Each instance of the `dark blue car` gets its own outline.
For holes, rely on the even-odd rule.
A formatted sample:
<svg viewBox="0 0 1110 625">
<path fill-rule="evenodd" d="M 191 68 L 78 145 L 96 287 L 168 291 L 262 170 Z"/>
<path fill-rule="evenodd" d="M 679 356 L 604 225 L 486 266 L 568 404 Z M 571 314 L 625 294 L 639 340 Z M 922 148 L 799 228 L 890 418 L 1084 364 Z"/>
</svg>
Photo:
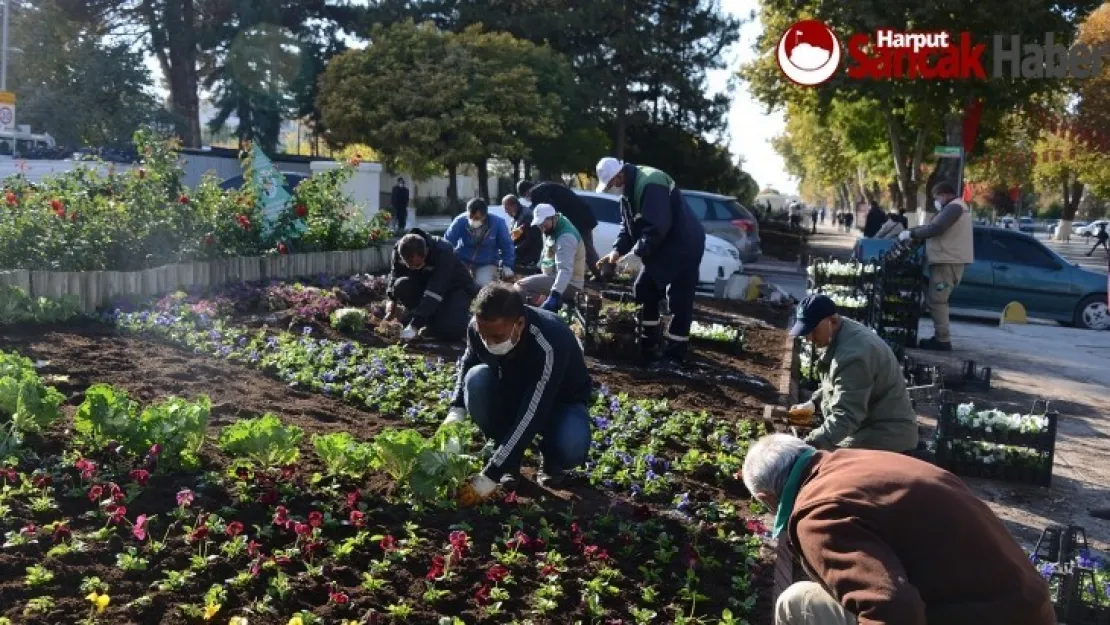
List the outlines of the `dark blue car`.
<svg viewBox="0 0 1110 625">
<path fill-rule="evenodd" d="M 1080 268 L 1030 236 L 1008 229 L 985 227 L 974 227 L 974 262 L 966 268 L 961 283 L 952 294 L 950 302 L 953 314 L 959 314 L 961 310 L 999 314 L 1008 302 L 1017 301 L 1024 306 L 1029 316 L 1090 329 L 1110 329 L 1110 319 L 1108 315 L 1107 276 Z M 892 246 L 894 240 L 860 239 L 854 251 L 855 258 L 863 260 L 875 259 Z"/>
</svg>

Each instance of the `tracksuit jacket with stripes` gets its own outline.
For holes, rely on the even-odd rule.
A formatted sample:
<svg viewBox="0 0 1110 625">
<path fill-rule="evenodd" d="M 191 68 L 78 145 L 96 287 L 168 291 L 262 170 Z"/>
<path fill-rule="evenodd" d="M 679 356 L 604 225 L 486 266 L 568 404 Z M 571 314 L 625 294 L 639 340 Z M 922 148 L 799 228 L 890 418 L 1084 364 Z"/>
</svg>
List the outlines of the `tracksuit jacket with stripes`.
<svg viewBox="0 0 1110 625">
<path fill-rule="evenodd" d="M 468 328 L 467 347 L 459 362 L 456 384 L 451 406 L 464 407 L 464 387 L 466 372 L 480 364 L 486 364 L 497 374 L 502 392 L 516 394 L 508 404 L 517 406 L 515 414 L 504 415 L 504 430 L 495 437 L 496 450 L 482 473 L 496 482 L 507 472 L 516 472 L 525 451 L 537 433 L 544 431 L 554 412 L 553 407 L 559 404 L 588 404 L 592 391 L 592 384 L 581 349 L 574 334 L 555 314 L 534 307 L 526 307 L 526 325 L 519 343 L 506 356 L 495 356 L 486 349 L 473 321 Z"/>
</svg>

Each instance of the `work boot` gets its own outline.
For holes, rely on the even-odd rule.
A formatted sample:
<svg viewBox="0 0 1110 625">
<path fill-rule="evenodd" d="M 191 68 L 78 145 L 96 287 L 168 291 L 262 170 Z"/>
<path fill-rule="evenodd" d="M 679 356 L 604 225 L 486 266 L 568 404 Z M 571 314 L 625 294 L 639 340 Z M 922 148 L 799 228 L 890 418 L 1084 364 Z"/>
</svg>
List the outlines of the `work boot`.
<svg viewBox="0 0 1110 625">
<path fill-rule="evenodd" d="M 1094 508 L 1089 510 L 1089 514 L 1094 517 L 1105 520 L 1110 520 L 1110 507 L 1105 507 L 1101 508 Z"/>
<path fill-rule="evenodd" d="M 653 326 L 648 326 L 640 325 L 639 330 L 640 335 L 639 340 L 640 356 L 641 364 L 648 366 L 658 361 L 659 357 L 657 353 L 658 346 L 660 342 L 661 324 Z"/>
<path fill-rule="evenodd" d="M 679 341 L 668 339 L 665 346 L 663 354 L 664 359 L 673 363 L 681 365 L 685 361 L 688 348 L 688 341 Z"/>
<path fill-rule="evenodd" d="M 540 470 L 536 473 L 536 480 L 539 485 L 548 489 L 560 489 L 565 487 L 569 481 L 569 476 L 565 470 L 543 460 Z"/>
<path fill-rule="evenodd" d="M 938 340 L 934 337 L 920 340 L 917 348 L 925 350 L 948 352 L 952 351 L 952 347 L 951 342 L 943 342 Z"/>
</svg>

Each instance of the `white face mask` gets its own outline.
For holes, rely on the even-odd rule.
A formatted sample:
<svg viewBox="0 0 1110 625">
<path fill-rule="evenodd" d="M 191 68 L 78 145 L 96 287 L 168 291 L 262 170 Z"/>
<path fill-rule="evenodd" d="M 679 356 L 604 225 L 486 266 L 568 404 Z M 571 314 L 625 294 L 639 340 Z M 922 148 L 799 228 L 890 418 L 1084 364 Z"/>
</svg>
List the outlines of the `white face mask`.
<svg viewBox="0 0 1110 625">
<path fill-rule="evenodd" d="M 469 224 L 471 228 L 476 229 L 481 228 L 484 222 L 481 220 L 471 219 L 473 218 L 469 219 Z"/>
<path fill-rule="evenodd" d="M 490 353 L 497 356 L 503 356 L 508 354 L 516 345 L 519 340 L 519 334 L 518 337 L 515 341 L 511 338 L 503 342 L 491 345 L 483 339 L 483 344 Z"/>
<path fill-rule="evenodd" d="M 618 187 L 616 186 L 608 188 L 606 192 L 613 195 L 623 195 L 624 191 L 624 185 Z"/>
<path fill-rule="evenodd" d="M 939 199 L 935 199 L 934 202 L 935 209 L 939 211 L 944 207 L 944 203 Z"/>
</svg>

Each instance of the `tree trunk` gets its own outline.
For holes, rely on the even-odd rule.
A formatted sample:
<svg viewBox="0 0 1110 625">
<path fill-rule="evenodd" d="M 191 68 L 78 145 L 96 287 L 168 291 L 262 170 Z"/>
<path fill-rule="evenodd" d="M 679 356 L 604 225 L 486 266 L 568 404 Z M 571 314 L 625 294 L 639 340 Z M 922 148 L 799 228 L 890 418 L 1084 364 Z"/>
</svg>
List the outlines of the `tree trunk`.
<svg viewBox="0 0 1110 625">
<path fill-rule="evenodd" d="M 488 159 L 484 158 L 475 163 L 477 170 L 477 181 L 478 187 L 477 192 L 477 196 L 489 202 L 490 198 L 489 191 L 489 182 Z"/>
<path fill-rule="evenodd" d="M 448 175 L 447 199 L 450 207 L 455 212 L 460 211 L 459 204 L 457 178 L 457 172 L 458 166 L 454 164 L 447 165 Z"/>
<path fill-rule="evenodd" d="M 952 184 L 958 196 L 962 196 L 962 188 L 957 188 L 961 179 L 961 160 L 954 158 L 940 158 L 928 180 L 928 186 L 926 190 L 926 206 L 931 206 L 933 201 L 931 193 L 933 185 L 943 181 Z M 963 122 L 961 114 L 948 114 L 945 120 L 945 145 L 952 147 L 963 147 Z"/>
<path fill-rule="evenodd" d="M 522 178 L 520 176 L 521 172 L 521 167 L 522 159 L 515 159 L 512 161 L 513 169 L 513 180 L 514 184 Z"/>
<path fill-rule="evenodd" d="M 158 60 L 170 89 L 170 110 L 179 118 L 180 124 L 179 130 L 184 147 L 200 147 L 202 142 L 200 118 L 198 55 L 196 13 L 193 0 L 167 0 L 161 12 L 156 9 L 154 0 L 143 0 L 139 9 L 150 37 L 151 48 Z"/>
<path fill-rule="evenodd" d="M 891 199 L 891 208 L 896 211 L 905 209 L 904 202 L 904 197 L 902 194 L 897 180 L 892 179 L 887 185 L 889 194 Z"/>
<path fill-rule="evenodd" d="M 902 142 L 902 126 L 900 122 L 895 116 L 889 104 L 884 104 L 883 113 L 887 126 L 892 156 L 894 163 L 898 183 L 906 212 L 917 211 L 917 194 L 921 165 L 924 154 L 925 133 L 924 129 L 918 130 L 911 153 L 907 154 Z"/>
<path fill-rule="evenodd" d="M 528 161 L 523 161 L 523 180 L 531 180 L 531 163 Z"/>
</svg>

